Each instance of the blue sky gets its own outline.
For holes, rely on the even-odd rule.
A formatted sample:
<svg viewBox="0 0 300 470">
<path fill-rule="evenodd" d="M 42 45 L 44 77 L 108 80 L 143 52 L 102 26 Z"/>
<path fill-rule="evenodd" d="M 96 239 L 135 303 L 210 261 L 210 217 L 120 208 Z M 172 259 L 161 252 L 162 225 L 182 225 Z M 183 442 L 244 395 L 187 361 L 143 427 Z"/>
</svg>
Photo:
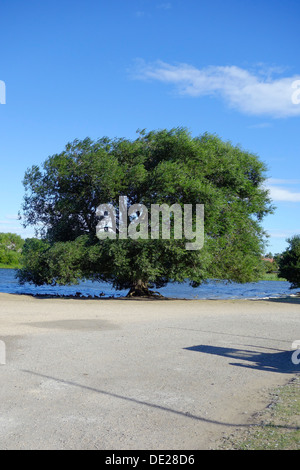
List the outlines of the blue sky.
<svg viewBox="0 0 300 470">
<path fill-rule="evenodd" d="M 135 138 L 137 128 L 155 129 L 185 126 L 195 136 L 207 131 L 213 133 L 258 155 L 268 166 L 268 186 L 277 209 L 275 214 L 266 218 L 262 224 L 270 235 L 268 251 L 281 252 L 287 247 L 286 238 L 300 232 L 300 142 L 299 138 L 300 108 L 300 76 L 299 30 L 300 0 L 202 0 L 59 0 L 1 0 L 0 123 L 1 198 L 0 211 L 0 232 L 14 231 L 24 237 L 33 235 L 31 230 L 23 230 L 17 218 L 24 193 L 22 181 L 26 169 L 34 164 L 40 164 L 50 155 L 61 152 L 69 141 L 88 137 L 95 139 L 103 136 Z"/>
</svg>

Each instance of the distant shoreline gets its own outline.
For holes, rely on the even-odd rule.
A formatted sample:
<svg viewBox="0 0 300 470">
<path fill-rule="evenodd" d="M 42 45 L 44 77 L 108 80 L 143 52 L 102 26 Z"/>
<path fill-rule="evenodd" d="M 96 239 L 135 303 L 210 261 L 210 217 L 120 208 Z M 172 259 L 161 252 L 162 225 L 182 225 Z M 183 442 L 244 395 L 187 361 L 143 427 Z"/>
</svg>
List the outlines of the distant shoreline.
<svg viewBox="0 0 300 470">
<path fill-rule="evenodd" d="M 0 269 L 10 269 L 17 270 L 21 268 L 21 266 L 15 266 L 0 264 Z"/>
</svg>

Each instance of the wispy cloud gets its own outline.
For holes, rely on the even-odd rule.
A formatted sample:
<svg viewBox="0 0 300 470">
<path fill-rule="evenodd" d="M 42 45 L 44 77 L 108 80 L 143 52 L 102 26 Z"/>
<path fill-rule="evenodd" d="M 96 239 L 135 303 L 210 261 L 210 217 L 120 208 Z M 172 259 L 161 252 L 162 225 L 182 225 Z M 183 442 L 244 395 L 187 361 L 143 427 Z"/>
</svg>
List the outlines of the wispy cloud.
<svg viewBox="0 0 300 470">
<path fill-rule="evenodd" d="M 172 6 L 171 2 L 163 2 L 157 5 L 158 10 L 159 9 L 166 10 L 168 10 L 172 8 Z"/>
<path fill-rule="evenodd" d="M 274 229 L 270 230 L 267 230 L 268 235 L 273 238 L 285 239 L 291 237 L 296 233 L 300 233 L 300 230 L 289 230 Z"/>
<path fill-rule="evenodd" d="M 300 75 L 274 78 L 274 68 L 270 69 L 269 74 L 260 70 L 256 72 L 247 70 L 236 66 L 210 66 L 200 69 L 187 64 L 181 64 L 173 65 L 160 61 L 153 63 L 147 63 L 140 59 L 136 64 L 133 78 L 143 80 L 154 80 L 176 86 L 178 93 L 194 97 L 210 96 L 223 99 L 229 106 L 249 115 L 265 115 L 275 118 L 283 117 L 300 116 L 300 104 L 294 104 L 292 97 L 296 90 L 292 86 L 295 81 L 300 79 Z"/>
<path fill-rule="evenodd" d="M 274 178 L 270 178 L 267 180 L 267 184 L 272 185 L 277 185 L 281 184 L 288 185 L 300 185 L 300 179 L 282 179 Z"/>
<path fill-rule="evenodd" d="M 4 218 L 0 219 L 0 232 L 9 233 L 7 232 L 14 233 L 20 235 L 24 238 L 29 237 L 35 237 L 34 230 L 30 228 L 24 229 L 19 220 L 18 215 L 5 215 Z"/>
<path fill-rule="evenodd" d="M 291 191 L 289 187 L 288 189 L 282 186 L 288 186 L 293 185 L 300 186 L 300 180 L 296 179 L 289 179 L 291 180 L 283 179 L 277 179 L 271 178 L 266 181 L 265 186 L 269 190 L 271 199 L 274 201 L 283 202 L 300 202 L 300 191 L 296 190 L 297 191 Z"/>
<path fill-rule="evenodd" d="M 145 12 L 143 11 L 136 11 L 135 14 L 136 17 L 140 18 L 145 16 Z"/>
<path fill-rule="evenodd" d="M 273 201 L 297 202 L 300 202 L 300 192 L 292 192 L 286 189 L 278 187 L 273 186 L 269 186 L 268 188 L 270 192 L 270 196 Z"/>
<path fill-rule="evenodd" d="M 272 124 L 268 122 L 264 122 L 256 124 L 254 124 L 247 127 L 250 129 L 263 129 L 272 127 Z"/>
<path fill-rule="evenodd" d="M 5 218 L 8 220 L 19 220 L 19 216 L 14 214 L 13 215 L 9 214 L 10 215 L 6 215 Z"/>
</svg>

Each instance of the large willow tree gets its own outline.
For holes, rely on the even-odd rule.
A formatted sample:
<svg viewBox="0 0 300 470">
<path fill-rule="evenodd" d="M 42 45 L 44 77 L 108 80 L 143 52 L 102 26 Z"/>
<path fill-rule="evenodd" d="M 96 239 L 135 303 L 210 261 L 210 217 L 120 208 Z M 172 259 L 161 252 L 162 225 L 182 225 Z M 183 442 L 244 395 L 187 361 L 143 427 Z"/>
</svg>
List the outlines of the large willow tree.
<svg viewBox="0 0 300 470">
<path fill-rule="evenodd" d="M 273 210 L 268 192 L 263 186 L 266 176 L 265 165 L 257 156 L 207 133 L 193 138 L 185 128 L 149 132 L 139 131 L 136 140 L 102 138 L 97 141 L 86 139 L 68 144 L 63 152 L 49 157 L 41 167 L 35 166 L 27 170 L 24 178 L 25 196 L 21 214 L 24 226 L 33 225 L 38 231 L 39 239 L 27 239 L 23 252 L 23 267 L 18 273 L 20 282 L 31 282 L 36 285 L 47 284 L 73 284 L 83 279 L 88 279 L 111 282 L 117 289 L 130 289 L 130 295 L 148 295 L 150 286 L 161 287 L 170 281 L 182 282 L 188 279 L 193 286 L 198 286 L 207 278 L 224 279 L 243 283 L 257 280 L 261 271 L 261 256 L 264 251 L 265 236 L 261 223 L 264 216 Z M 139 203 L 149 208 L 154 204 L 179 204 L 183 209 L 185 204 L 204 204 L 205 216 L 205 239 L 203 248 L 199 250 L 186 250 L 186 239 L 151 239 L 151 223 L 149 218 L 149 239 L 99 239 L 96 235 L 96 228 L 99 221 L 96 211 L 100 204 L 109 203 L 118 210 L 119 196 L 127 196 L 128 206 Z"/>
</svg>

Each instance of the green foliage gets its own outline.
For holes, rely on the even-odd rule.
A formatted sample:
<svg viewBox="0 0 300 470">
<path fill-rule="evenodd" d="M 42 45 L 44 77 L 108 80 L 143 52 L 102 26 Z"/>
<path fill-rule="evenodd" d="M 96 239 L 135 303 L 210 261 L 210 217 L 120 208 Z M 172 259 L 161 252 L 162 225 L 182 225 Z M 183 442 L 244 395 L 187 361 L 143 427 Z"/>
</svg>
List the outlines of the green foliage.
<svg viewBox="0 0 300 470">
<path fill-rule="evenodd" d="M 67 284 L 75 284 L 81 276 L 81 271 L 76 272 L 76 258 L 78 263 L 82 261 L 82 257 L 84 257 L 84 253 L 78 249 L 80 246 L 79 239 L 74 242 L 58 242 L 52 245 L 45 240 L 32 238 L 26 240 L 23 249 L 22 257 L 23 263 L 23 268 L 18 273 L 18 278 L 21 283 L 27 282 L 31 282 L 36 285 L 51 284 L 53 285 L 58 284 L 66 285 Z"/>
<path fill-rule="evenodd" d="M 280 255 L 273 255 L 270 251 L 269 253 L 265 254 L 264 258 L 263 258 L 262 262 L 264 266 L 264 272 L 267 274 L 277 273 L 279 268 L 278 265 L 278 256 L 280 257 Z"/>
<path fill-rule="evenodd" d="M 12 267 L 18 267 L 20 263 L 21 253 L 24 241 L 19 235 L 11 233 L 0 233 L 0 265 Z"/>
<path fill-rule="evenodd" d="M 272 273 L 274 271 L 274 267 L 272 262 L 264 260 L 263 261 L 263 262 L 265 273 Z"/>
<path fill-rule="evenodd" d="M 146 284 L 160 287 L 171 281 L 181 282 L 187 279 L 195 286 L 210 277 L 241 282 L 258 280 L 263 271 L 260 261 L 264 246 L 264 233 L 260 224 L 264 216 L 274 211 L 267 191 L 263 187 L 266 168 L 257 156 L 221 140 L 217 136 L 206 134 L 193 138 L 185 128 L 149 132 L 141 131 L 135 140 L 103 138 L 95 142 L 87 139 L 68 144 L 63 152 L 48 158 L 41 168 L 34 166 L 26 172 L 24 180 L 25 192 L 23 211 L 24 226 L 39 224 L 41 237 L 45 240 L 38 245 L 27 243 L 23 259 L 24 268 L 19 273 L 20 280 L 24 282 L 66 284 L 85 278 L 109 281 L 117 288 L 128 288 L 140 281 Z M 185 240 L 149 240 L 101 240 L 96 239 L 96 208 L 103 203 L 112 203 L 117 211 L 120 195 L 128 196 L 128 206 L 139 202 L 150 209 L 151 204 L 205 204 L 205 246 L 199 251 L 186 251 Z"/>
<path fill-rule="evenodd" d="M 291 288 L 296 288 L 300 287 L 300 235 L 296 235 L 288 240 L 289 246 L 282 254 L 279 260 L 279 276 L 283 277 L 291 283 Z"/>
<path fill-rule="evenodd" d="M 277 263 L 275 259 L 272 260 L 274 261 L 263 260 L 264 269 L 265 273 L 275 273 L 277 272 L 279 268 Z"/>
</svg>

